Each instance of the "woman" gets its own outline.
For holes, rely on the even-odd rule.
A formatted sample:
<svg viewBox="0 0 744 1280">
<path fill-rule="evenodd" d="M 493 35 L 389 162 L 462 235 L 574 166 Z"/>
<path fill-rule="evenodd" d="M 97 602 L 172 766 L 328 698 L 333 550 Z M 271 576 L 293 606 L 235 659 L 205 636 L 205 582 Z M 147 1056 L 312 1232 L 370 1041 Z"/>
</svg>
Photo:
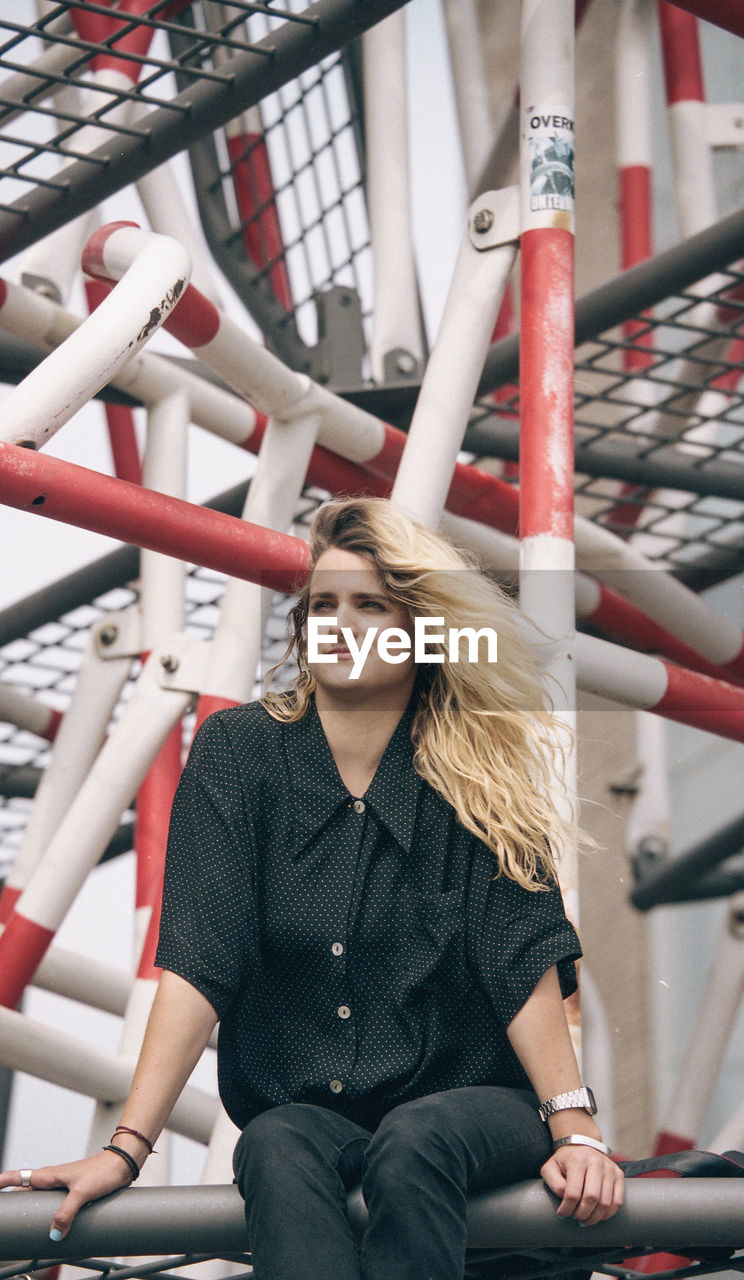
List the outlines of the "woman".
<svg viewBox="0 0 744 1280">
<path fill-rule="evenodd" d="M 313 573 L 291 616 L 299 674 L 290 690 L 208 718 L 194 741 L 173 808 L 158 962 L 164 970 L 121 1126 L 102 1153 L 74 1164 L 32 1172 L 31 1186 L 70 1188 L 54 1220 L 52 1238 L 62 1238 L 81 1204 L 128 1183 L 150 1151 L 219 1018 L 219 1093 L 241 1133 L 234 1160 L 258 1280 L 390 1280 L 460 1280 L 464 1267 L 466 1194 L 540 1174 L 560 1200 L 557 1213 L 591 1225 L 613 1215 L 622 1201 L 623 1177 L 601 1140 L 590 1092 L 581 1084 L 562 1001 L 574 988 L 578 941 L 564 914 L 548 836 L 566 834 L 552 803 L 547 760 L 554 726 L 513 605 L 446 544 L 380 499 L 353 499 L 322 506 L 312 530 Z M 346 1222 L 346 1190 L 361 1180 L 370 1219 L 359 1257 Z M 473 638 L 450 630 L 486 626 L 498 636 L 497 661 L 468 652 Z M 417 661 L 412 638 L 422 620 L 430 642 Z M 18 1173 L 5 1175 L 0 1185 L 18 1185 Z"/>
</svg>

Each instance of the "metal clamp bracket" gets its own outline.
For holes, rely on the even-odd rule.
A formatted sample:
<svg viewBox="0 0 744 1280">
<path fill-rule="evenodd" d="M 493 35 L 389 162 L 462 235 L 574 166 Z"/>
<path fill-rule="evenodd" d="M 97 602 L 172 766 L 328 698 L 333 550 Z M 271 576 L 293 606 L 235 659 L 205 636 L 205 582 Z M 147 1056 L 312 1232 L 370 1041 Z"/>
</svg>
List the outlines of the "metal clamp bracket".
<svg viewBox="0 0 744 1280">
<path fill-rule="evenodd" d="M 520 234 L 520 187 L 517 185 L 499 190 L 485 192 L 474 201 L 469 211 L 468 224 L 470 242 L 477 250 L 482 251 L 502 246 L 518 241 Z"/>
<path fill-rule="evenodd" d="M 212 647 L 212 642 L 181 634 L 169 637 L 167 641 L 154 650 L 150 660 L 157 674 L 157 679 L 161 688 L 186 693 L 199 694 L 204 688 Z"/>
<path fill-rule="evenodd" d="M 120 659 L 124 657 L 134 658 L 140 655 L 142 647 L 142 620 L 138 605 L 133 605 L 127 610 L 109 613 L 91 628 L 91 632 L 93 643 L 97 657 L 103 660 Z"/>
</svg>

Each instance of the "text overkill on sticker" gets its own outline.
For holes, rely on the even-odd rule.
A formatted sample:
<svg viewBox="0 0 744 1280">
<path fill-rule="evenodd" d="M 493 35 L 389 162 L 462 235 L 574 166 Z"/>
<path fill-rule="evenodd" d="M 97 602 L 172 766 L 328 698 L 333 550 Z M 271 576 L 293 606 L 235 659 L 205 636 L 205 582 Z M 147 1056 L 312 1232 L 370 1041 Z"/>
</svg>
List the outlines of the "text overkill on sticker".
<svg viewBox="0 0 744 1280">
<path fill-rule="evenodd" d="M 558 211 L 572 214 L 574 209 L 574 123 L 569 113 L 558 110 L 533 110 L 527 113 L 525 124 L 529 155 L 529 208 L 531 213 L 536 214 Z"/>
</svg>

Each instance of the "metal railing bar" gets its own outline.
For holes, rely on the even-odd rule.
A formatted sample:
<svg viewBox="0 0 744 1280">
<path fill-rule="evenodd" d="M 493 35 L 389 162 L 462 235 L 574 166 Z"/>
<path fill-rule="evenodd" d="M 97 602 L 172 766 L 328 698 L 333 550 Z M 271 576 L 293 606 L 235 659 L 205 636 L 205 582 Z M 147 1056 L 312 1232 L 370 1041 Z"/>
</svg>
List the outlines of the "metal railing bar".
<svg viewBox="0 0 744 1280">
<path fill-rule="evenodd" d="M 93 1255 L 120 1256 L 123 1252 L 165 1254 L 192 1250 L 212 1256 L 226 1252 L 246 1253 L 249 1245 L 242 1201 L 236 1186 L 129 1188 L 84 1208 L 64 1242 L 55 1251 L 57 1262 Z M 613 1218 L 593 1226 L 591 1255 L 622 1248 L 630 1255 L 643 1248 L 668 1249 L 680 1254 L 709 1246 L 739 1249 L 744 1242 L 741 1178 L 631 1178 L 626 1185 L 626 1203 Z M 585 1237 L 577 1222 L 556 1217 L 554 1200 L 540 1181 L 529 1181 L 473 1196 L 469 1202 L 468 1237 L 470 1248 L 508 1247 L 530 1251 L 560 1248 L 586 1253 Z M 48 1224 L 64 1193 L 50 1191 L 0 1196 L 2 1250 L 27 1258 L 38 1249 L 48 1258 Z M 364 1229 L 366 1214 L 358 1187 L 349 1195 L 349 1216 L 356 1235 Z"/>
<path fill-rule="evenodd" d="M 700 459 L 687 462 L 667 460 L 659 461 L 643 451 L 631 457 L 606 445 L 598 444 L 582 445 L 578 442 L 575 449 L 575 468 L 577 472 L 594 477 L 637 483 L 647 488 L 665 488 L 690 491 L 696 495 L 744 500 L 744 456 L 741 468 Z M 517 423 L 492 420 L 471 425 L 466 432 L 463 445 L 466 450 L 480 456 L 495 456 L 505 460 L 519 460 L 519 429 Z M 650 448 L 672 450 L 672 442 L 657 441 Z"/>
</svg>

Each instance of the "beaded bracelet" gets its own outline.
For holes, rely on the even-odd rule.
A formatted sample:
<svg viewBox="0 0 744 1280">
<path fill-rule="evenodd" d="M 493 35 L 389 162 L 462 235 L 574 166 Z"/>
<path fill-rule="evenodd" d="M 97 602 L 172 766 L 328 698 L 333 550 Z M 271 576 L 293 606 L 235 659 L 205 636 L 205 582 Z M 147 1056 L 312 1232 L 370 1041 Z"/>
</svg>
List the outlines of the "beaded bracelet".
<svg viewBox="0 0 744 1280">
<path fill-rule="evenodd" d="M 135 1137 L 144 1143 L 148 1150 L 149 1154 L 156 1154 L 153 1145 L 147 1137 L 138 1130 L 122 1125 L 118 1125 L 115 1130 L 113 1136 L 114 1138 L 119 1133 L 124 1133 Z"/>
<path fill-rule="evenodd" d="M 140 1169 L 135 1160 L 127 1151 L 113 1144 L 109 1144 L 103 1147 L 103 1150 L 114 1152 L 118 1155 L 125 1161 L 129 1168 L 131 1173 L 131 1182 L 137 1179 L 140 1173 Z"/>
</svg>

